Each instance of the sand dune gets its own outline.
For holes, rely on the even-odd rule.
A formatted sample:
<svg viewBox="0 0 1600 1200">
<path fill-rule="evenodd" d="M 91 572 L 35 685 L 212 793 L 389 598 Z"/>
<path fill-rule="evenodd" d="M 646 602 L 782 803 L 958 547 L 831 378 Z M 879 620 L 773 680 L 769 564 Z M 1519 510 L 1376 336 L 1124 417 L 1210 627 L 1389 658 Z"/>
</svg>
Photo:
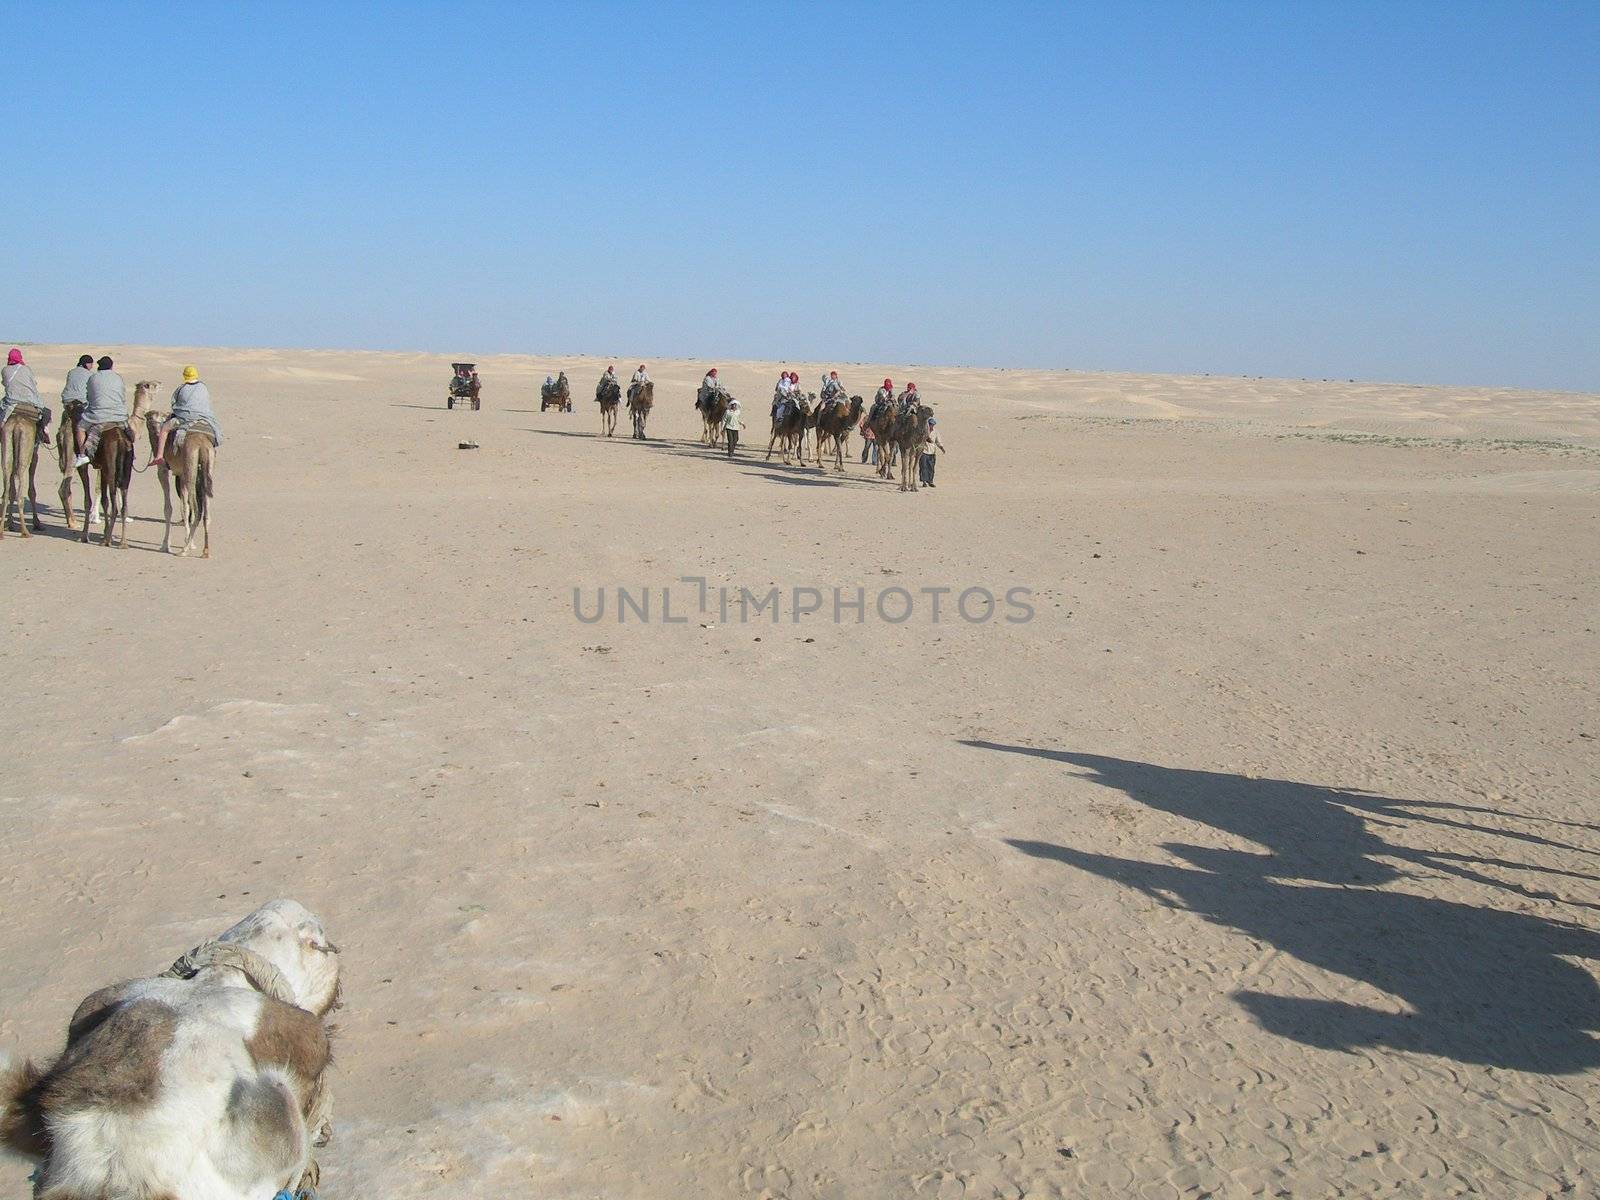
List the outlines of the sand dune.
<svg viewBox="0 0 1600 1200">
<path fill-rule="evenodd" d="M 183 362 L 199 362 L 223 419 L 211 562 L 162 558 L 154 476 L 135 478 L 128 552 L 51 536 L 0 544 L 14 624 L 0 652 L 10 702 L 3 807 L 0 1049 L 48 1052 L 78 998 L 101 983 L 155 968 L 271 895 L 292 894 L 321 912 L 347 956 L 335 1140 L 325 1159 L 324 1195 L 352 1196 L 1116 1197 L 1586 1195 L 1600 1176 L 1595 1084 L 1600 1063 L 1600 818 L 1594 790 L 1600 734 L 1600 405 L 1590 396 L 1357 384 L 840 364 L 852 391 L 911 377 L 937 409 L 950 448 L 934 491 L 902 496 L 853 462 L 844 477 L 761 462 L 773 362 L 719 364 L 752 416 L 754 451 L 732 462 L 698 448 L 692 393 L 705 362 L 655 362 L 654 443 L 594 440 L 597 359 L 112 347 L 124 376 L 176 382 Z M 688 579 L 781 596 L 779 620 L 700 610 Z M 963 589 L 1028 589 L 1032 621 L 966 620 L 953 607 Z M 573 604 L 622 587 L 652 595 L 652 621 L 578 620 Z M 484 411 L 444 411 L 450 357 L 478 360 Z M 42 389 L 56 390 L 78 347 L 30 347 Z M 538 413 L 538 381 L 566 368 L 576 412 Z M 911 620 L 882 620 L 872 600 L 891 587 L 917 600 Z M 863 619 L 832 620 L 832 589 L 866 596 Z M 795 588 L 824 594 L 820 613 L 791 620 Z M 0 1183 L 22 1195 L 27 1166 L 10 1162 Z M 951 588 L 934 623 L 924 589 Z"/>
</svg>

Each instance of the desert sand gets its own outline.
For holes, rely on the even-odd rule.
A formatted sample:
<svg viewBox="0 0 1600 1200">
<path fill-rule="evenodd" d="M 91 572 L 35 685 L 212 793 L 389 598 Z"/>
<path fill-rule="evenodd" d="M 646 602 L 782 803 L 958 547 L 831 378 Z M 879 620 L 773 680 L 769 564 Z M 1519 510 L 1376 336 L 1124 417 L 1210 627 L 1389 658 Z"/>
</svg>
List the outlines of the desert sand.
<svg viewBox="0 0 1600 1200">
<path fill-rule="evenodd" d="M 163 557 L 155 473 L 136 476 L 130 549 L 82 546 L 48 513 L 49 536 L 0 543 L 11 630 L 0 649 L 6 693 L 0 1054 L 50 1054 L 75 1003 L 107 981 L 158 970 L 268 897 L 290 894 L 318 910 L 344 952 L 334 1140 L 323 1158 L 325 1197 L 1514 1197 L 1593 1195 L 1600 1184 L 1600 397 L 1309 381 L 837 365 L 851 390 L 916 379 L 949 445 L 934 489 L 914 496 L 850 463 L 844 476 L 760 462 L 774 363 L 720 363 L 751 418 L 748 448 L 734 463 L 700 448 L 691 402 L 704 362 L 653 362 L 656 441 L 598 440 L 593 385 L 606 359 L 479 357 L 484 409 L 444 409 L 449 357 L 477 356 L 91 346 L 169 393 L 185 361 L 201 366 L 224 424 L 210 562 Z M 1028 589 L 1033 618 L 965 620 L 950 607 L 962 589 Z M 651 620 L 575 616 L 604 588 L 653 592 Z M 777 588 L 786 607 L 743 621 L 696 596 Z M 26 347 L 43 389 L 54 394 L 80 347 Z M 571 373 L 576 412 L 538 412 L 538 381 Z M 881 620 L 872 598 L 904 588 L 913 616 Z M 793 621 L 794 588 L 818 589 L 823 610 Z M 26 1164 L 0 1166 L 0 1191 L 22 1195 Z M 834 623 L 831 592 L 870 598 Z M 940 621 L 921 588 L 951 588 Z"/>
</svg>

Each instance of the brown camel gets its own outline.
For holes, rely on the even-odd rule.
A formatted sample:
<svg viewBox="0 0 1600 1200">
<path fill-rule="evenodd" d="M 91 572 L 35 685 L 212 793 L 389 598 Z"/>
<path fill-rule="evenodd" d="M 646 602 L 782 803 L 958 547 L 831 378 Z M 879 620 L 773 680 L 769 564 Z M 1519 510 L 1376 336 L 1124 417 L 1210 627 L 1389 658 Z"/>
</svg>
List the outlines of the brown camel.
<svg viewBox="0 0 1600 1200">
<path fill-rule="evenodd" d="M 880 478 L 891 479 L 891 468 L 894 452 L 892 437 L 898 407 L 892 399 L 886 401 L 875 399 L 866 419 L 867 427 L 871 429 L 878 446 L 878 460 L 876 472 Z"/>
<path fill-rule="evenodd" d="M 772 430 L 766 458 L 770 460 L 774 446 L 781 446 L 783 464 L 790 465 L 792 455 L 798 453 L 802 466 L 804 462 L 804 445 L 805 433 L 812 420 L 812 412 L 809 401 L 815 397 L 795 395 L 783 405 L 781 416 L 775 416 L 772 420 Z"/>
<path fill-rule="evenodd" d="M 714 448 L 723 441 L 723 422 L 727 412 L 729 401 L 734 398 L 726 391 L 718 389 L 701 397 L 699 404 L 699 410 L 703 423 L 702 442 Z"/>
<path fill-rule="evenodd" d="M 111 546 L 113 529 L 120 515 L 121 523 L 119 548 L 127 548 L 127 497 L 135 458 L 135 441 L 131 430 L 126 426 L 113 426 L 103 430 L 89 467 L 97 473 L 99 506 L 104 520 L 103 546 Z M 82 541 L 86 543 L 90 540 L 91 516 L 86 512 Z"/>
<path fill-rule="evenodd" d="M 600 406 L 602 436 L 609 437 L 614 435 L 621 394 L 620 384 L 614 375 L 603 375 L 596 388 L 595 397 Z"/>
<path fill-rule="evenodd" d="M 820 469 L 823 465 L 822 456 L 824 445 L 832 444 L 836 469 L 842 473 L 847 440 L 862 416 L 863 400 L 860 395 L 850 396 L 848 406 L 842 400 L 819 410 L 815 420 L 817 464 Z"/>
<path fill-rule="evenodd" d="M 899 456 L 901 477 L 899 491 L 918 491 L 918 468 L 921 448 L 928 438 L 928 423 L 935 413 L 926 405 L 918 404 L 913 407 L 898 409 L 890 435 L 890 442 Z M 880 459 L 884 457 L 884 447 L 880 444 Z"/>
<path fill-rule="evenodd" d="M 183 508 L 182 518 L 188 534 L 179 556 L 187 556 L 193 547 L 197 529 L 203 529 L 202 558 L 210 558 L 209 537 L 209 513 L 213 489 L 215 441 L 212 434 L 200 429 L 191 429 L 184 434 L 181 446 L 169 448 L 162 464 L 158 466 L 158 477 L 163 490 L 166 526 L 161 551 L 170 553 L 170 534 L 173 511 L 172 493 L 175 488 Z M 153 444 L 159 436 L 161 418 L 156 413 L 147 413 L 145 423 Z"/>
<path fill-rule="evenodd" d="M 31 537 L 22 487 L 26 473 L 26 503 L 31 507 L 33 530 L 42 530 L 35 489 L 35 476 L 38 460 L 38 427 L 39 411 L 31 405 L 17 404 L 0 428 L 0 477 L 3 481 L 3 495 L 0 499 L 0 537 L 4 536 L 9 521 L 12 504 L 16 504 L 19 533 L 23 538 Z"/>
<path fill-rule="evenodd" d="M 645 426 L 653 404 L 653 381 L 647 381 L 642 383 L 630 385 L 627 404 L 632 418 L 633 438 L 646 441 Z"/>
</svg>

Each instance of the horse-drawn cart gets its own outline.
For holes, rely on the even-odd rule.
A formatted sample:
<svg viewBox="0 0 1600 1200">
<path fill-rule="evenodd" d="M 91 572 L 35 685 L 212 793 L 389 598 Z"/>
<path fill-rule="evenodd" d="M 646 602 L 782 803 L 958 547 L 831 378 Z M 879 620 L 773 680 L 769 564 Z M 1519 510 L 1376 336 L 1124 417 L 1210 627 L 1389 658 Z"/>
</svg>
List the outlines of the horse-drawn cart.
<svg viewBox="0 0 1600 1200">
<path fill-rule="evenodd" d="M 453 373 L 447 396 L 447 408 L 452 409 L 458 406 L 469 405 L 475 411 L 481 408 L 481 386 L 473 363 L 458 363 L 452 363 Z"/>
<path fill-rule="evenodd" d="M 558 411 L 571 412 L 573 407 L 569 379 L 563 370 L 555 380 L 547 379 L 541 388 L 540 413 L 544 412 L 549 407 L 555 407 Z"/>
</svg>

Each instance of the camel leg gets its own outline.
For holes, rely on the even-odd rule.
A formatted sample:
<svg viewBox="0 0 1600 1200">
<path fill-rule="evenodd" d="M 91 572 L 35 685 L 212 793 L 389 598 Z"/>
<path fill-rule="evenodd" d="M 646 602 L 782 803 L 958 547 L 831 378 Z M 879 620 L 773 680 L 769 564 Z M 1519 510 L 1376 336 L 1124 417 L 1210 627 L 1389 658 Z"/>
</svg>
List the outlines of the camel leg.
<svg viewBox="0 0 1600 1200">
<path fill-rule="evenodd" d="M 16 448 L 9 431 L 0 431 L 0 539 L 4 536 L 10 520 L 10 509 L 17 487 L 14 477 L 17 473 L 14 460 Z M 27 535 L 26 521 L 19 498 L 18 503 L 18 516 L 20 531 L 23 536 Z"/>
<path fill-rule="evenodd" d="M 180 496 L 185 534 L 185 542 L 179 553 L 179 557 L 187 557 L 192 549 L 198 523 L 196 482 L 194 478 L 195 471 L 186 469 L 186 473 L 181 483 Z"/>
<path fill-rule="evenodd" d="M 199 499 L 200 509 L 200 518 L 203 535 L 202 558 L 208 560 L 211 556 L 209 534 L 210 502 L 209 496 L 201 495 Z M 203 489 L 210 487 L 210 468 L 207 467 L 204 477 L 201 481 L 199 486 Z"/>
<path fill-rule="evenodd" d="M 23 478 L 23 471 L 26 464 L 16 459 L 15 451 L 19 448 L 13 445 L 12 449 L 14 457 L 8 487 L 10 494 L 10 502 L 6 507 L 9 514 L 10 504 L 15 503 L 20 537 L 27 538 L 31 535 L 24 503 Z"/>
<path fill-rule="evenodd" d="M 28 497 L 32 518 L 34 531 L 42 531 L 43 525 L 39 512 L 36 494 L 36 474 L 38 459 L 36 446 L 34 455 L 30 461 L 28 475 Z"/>
<path fill-rule="evenodd" d="M 127 548 L 128 498 L 128 487 L 118 487 L 117 492 L 119 497 L 120 517 L 121 522 L 119 548 Z"/>
<path fill-rule="evenodd" d="M 85 499 L 85 522 L 92 522 L 101 515 L 98 492 L 91 486 L 90 477 L 90 468 L 86 466 L 78 469 L 79 478 Z"/>
<path fill-rule="evenodd" d="M 161 552 L 170 554 L 170 533 L 172 521 L 172 500 L 169 469 L 163 464 L 157 468 L 159 481 L 163 491 L 165 528 Z"/>
</svg>

